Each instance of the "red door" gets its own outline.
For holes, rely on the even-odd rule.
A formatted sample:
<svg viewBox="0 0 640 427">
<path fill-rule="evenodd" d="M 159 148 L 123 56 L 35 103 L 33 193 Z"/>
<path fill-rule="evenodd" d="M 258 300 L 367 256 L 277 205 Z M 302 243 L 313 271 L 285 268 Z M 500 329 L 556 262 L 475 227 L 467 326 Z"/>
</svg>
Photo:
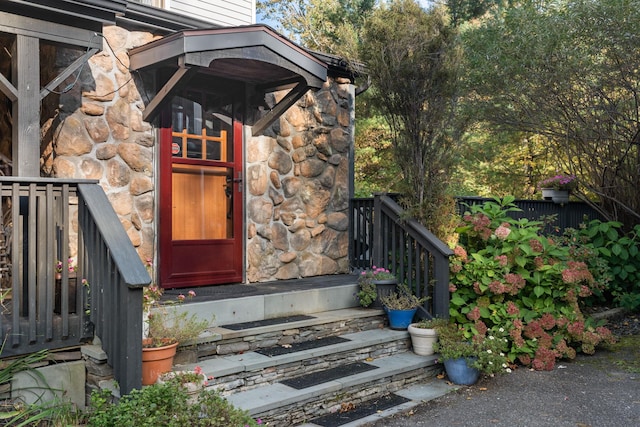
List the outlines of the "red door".
<svg viewBox="0 0 640 427">
<path fill-rule="evenodd" d="M 160 180 L 159 257 L 160 285 L 165 288 L 181 287 L 241 282 L 243 273 L 242 240 L 243 233 L 241 185 L 242 163 L 242 123 L 236 116 L 233 103 L 229 101 L 229 97 L 219 97 L 204 93 L 189 93 L 184 97 L 174 97 L 171 106 L 171 113 L 164 116 L 160 140 Z"/>
</svg>

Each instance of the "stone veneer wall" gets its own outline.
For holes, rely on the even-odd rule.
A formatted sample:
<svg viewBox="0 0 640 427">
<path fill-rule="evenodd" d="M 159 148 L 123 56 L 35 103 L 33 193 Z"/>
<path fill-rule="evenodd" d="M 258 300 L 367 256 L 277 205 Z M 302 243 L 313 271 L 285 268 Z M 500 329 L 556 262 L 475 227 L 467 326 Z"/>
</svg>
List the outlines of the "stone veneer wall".
<svg viewBox="0 0 640 427">
<path fill-rule="evenodd" d="M 349 272 L 348 248 L 350 156 L 354 135 L 354 87 L 348 79 L 330 78 L 318 92 L 309 92 L 280 118 L 264 136 L 251 139 L 246 149 L 247 203 L 247 280 L 252 282 L 342 273 Z"/>
<path fill-rule="evenodd" d="M 60 95 L 59 119 L 52 125 L 56 131 L 50 132 L 53 156 L 44 156 L 43 170 L 59 178 L 77 178 L 98 179 L 120 219 L 123 226 L 142 259 L 154 259 L 154 198 L 154 153 L 155 137 L 152 127 L 142 120 L 143 101 L 132 75 L 128 70 L 129 63 L 128 50 L 154 40 L 153 34 L 142 32 L 130 32 L 122 28 L 111 26 L 103 29 L 105 40 L 104 49 L 89 59 L 89 69 L 81 75 L 80 84 L 67 93 Z M 61 48 L 59 56 L 64 55 Z"/>
<path fill-rule="evenodd" d="M 247 281 L 253 282 L 349 272 L 348 254 L 349 160 L 354 128 L 354 87 L 348 79 L 337 78 L 328 80 L 320 91 L 308 93 L 260 137 L 249 138 L 246 148 Z M 154 260 L 155 222 L 154 131 L 150 125 L 142 121 L 142 112 L 151 95 L 142 99 L 140 91 L 153 89 L 138 87 L 129 70 L 128 50 L 154 40 L 154 35 L 144 32 L 132 32 L 120 27 L 104 27 L 105 49 L 89 59 L 89 69 L 82 74 L 81 83 L 59 98 L 60 109 L 55 120 L 48 120 L 43 128 L 43 139 L 51 145 L 43 154 L 43 170 L 59 178 L 86 178 L 99 180 L 141 258 Z M 59 57 L 64 57 L 64 50 L 60 48 Z M 285 92 L 273 96 L 285 96 Z"/>
</svg>

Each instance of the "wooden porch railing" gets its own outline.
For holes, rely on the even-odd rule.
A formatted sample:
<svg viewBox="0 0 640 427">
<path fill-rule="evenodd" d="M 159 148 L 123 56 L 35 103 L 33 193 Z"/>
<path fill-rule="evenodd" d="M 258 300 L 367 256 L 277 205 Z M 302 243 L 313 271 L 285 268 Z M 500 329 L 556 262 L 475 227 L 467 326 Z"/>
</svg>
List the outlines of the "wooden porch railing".
<svg viewBox="0 0 640 427">
<path fill-rule="evenodd" d="M 433 316 L 447 318 L 449 314 L 449 258 L 454 252 L 418 222 L 413 219 L 404 219 L 402 208 L 388 196 L 376 196 L 374 200 L 373 251 L 373 264 L 380 267 L 385 267 L 395 273 L 401 283 L 406 284 L 419 297 L 426 296 L 428 299 L 418 316 L 425 317 Z"/>
<path fill-rule="evenodd" d="M 30 353 L 44 348 L 57 349 L 77 346 L 93 337 L 95 333 L 99 336 L 122 393 L 141 387 L 142 290 L 151 280 L 101 187 L 93 180 L 67 180 L 39 178 L 0 177 L 0 214 L 3 219 L 0 235 L 0 279 L 2 310 L 0 317 L 0 331 L 6 339 L 1 357 Z M 70 248 L 77 248 L 77 260 L 70 271 L 68 263 Z M 55 271 L 60 260 L 61 266 L 60 279 Z"/>
</svg>

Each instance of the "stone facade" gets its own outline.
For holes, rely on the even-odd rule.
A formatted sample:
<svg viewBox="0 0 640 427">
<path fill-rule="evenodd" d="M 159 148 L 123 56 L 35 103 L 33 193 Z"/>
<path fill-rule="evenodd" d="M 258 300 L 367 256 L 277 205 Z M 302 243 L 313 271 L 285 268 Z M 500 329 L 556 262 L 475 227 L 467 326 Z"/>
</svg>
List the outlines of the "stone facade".
<svg viewBox="0 0 640 427">
<path fill-rule="evenodd" d="M 246 261 L 247 281 L 254 282 L 348 272 L 349 159 L 353 140 L 355 94 L 349 79 L 330 78 L 321 90 L 307 94 L 260 137 L 248 138 L 245 149 Z M 55 118 L 43 118 L 43 146 L 42 167 L 45 174 L 61 178 L 86 178 L 99 180 L 142 260 L 155 259 L 156 227 L 156 163 L 158 159 L 156 133 L 152 126 L 142 120 L 142 112 L 153 88 L 141 86 L 140 80 L 129 72 L 128 50 L 156 39 L 151 33 L 129 31 L 119 26 L 104 27 L 104 50 L 91 58 L 78 83 L 69 91 L 58 96 L 59 109 Z M 65 49 L 60 48 L 57 53 L 60 70 L 69 62 Z M 274 101 L 287 93 L 274 94 Z"/>
<path fill-rule="evenodd" d="M 155 179 L 154 175 L 155 135 L 152 126 L 142 120 L 144 104 L 133 76 L 128 70 L 128 50 L 154 40 L 153 34 L 142 32 L 130 32 L 122 28 L 112 26 L 103 28 L 105 41 L 104 50 L 91 57 L 88 62 L 89 70 L 81 75 L 80 83 L 59 97 L 59 118 L 53 122 L 54 131 L 45 133 L 51 137 L 43 142 L 50 147 L 53 154 L 43 156 L 43 172 L 59 178 L 78 178 L 97 179 L 105 191 L 130 239 L 143 260 L 154 258 L 155 220 Z M 64 57 L 65 50 L 61 49 L 58 57 Z M 62 69 L 65 65 L 64 61 L 59 61 Z"/>
<path fill-rule="evenodd" d="M 349 182 L 350 178 L 349 165 L 353 134 L 354 91 L 349 79 L 330 78 L 320 90 L 314 93 L 309 92 L 280 118 L 266 135 L 251 139 L 246 149 L 247 203 L 247 277 L 250 282 L 279 279 L 287 279 L 348 272 Z"/>
</svg>

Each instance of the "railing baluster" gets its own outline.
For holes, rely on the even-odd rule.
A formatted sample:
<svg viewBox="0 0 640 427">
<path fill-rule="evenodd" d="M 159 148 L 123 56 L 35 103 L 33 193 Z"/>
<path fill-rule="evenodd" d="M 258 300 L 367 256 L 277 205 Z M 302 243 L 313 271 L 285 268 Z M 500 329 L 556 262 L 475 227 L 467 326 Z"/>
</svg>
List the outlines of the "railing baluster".
<svg viewBox="0 0 640 427">
<path fill-rule="evenodd" d="M 45 328 L 45 339 L 48 341 L 53 340 L 54 336 L 54 316 L 53 318 L 55 291 L 55 278 L 54 269 L 57 259 L 55 255 L 56 243 L 54 214 L 56 206 L 54 198 L 54 191 L 53 184 L 46 184 L 46 229 L 45 233 L 46 254 L 45 259 L 46 271 L 45 275 L 46 287 L 45 297 L 43 303 L 45 310 L 46 321 Z"/>
<path fill-rule="evenodd" d="M 419 296 L 427 296 L 431 297 L 425 304 L 423 314 L 448 318 L 449 287 L 449 272 L 448 259 L 454 252 L 416 221 L 412 219 L 404 220 L 402 209 L 390 198 L 386 196 L 375 196 L 374 201 L 374 218 L 373 235 L 374 262 L 377 266 L 389 268 Z"/>
<path fill-rule="evenodd" d="M 13 308 L 12 313 L 11 342 L 13 346 L 18 346 L 21 340 L 20 319 L 23 313 L 20 305 L 23 297 L 21 286 L 23 280 L 22 273 L 22 266 L 21 245 L 22 218 L 20 216 L 20 189 L 18 183 L 14 183 L 11 187 L 12 213 L 12 256 L 13 260 L 12 265 L 12 302 Z"/>
</svg>

